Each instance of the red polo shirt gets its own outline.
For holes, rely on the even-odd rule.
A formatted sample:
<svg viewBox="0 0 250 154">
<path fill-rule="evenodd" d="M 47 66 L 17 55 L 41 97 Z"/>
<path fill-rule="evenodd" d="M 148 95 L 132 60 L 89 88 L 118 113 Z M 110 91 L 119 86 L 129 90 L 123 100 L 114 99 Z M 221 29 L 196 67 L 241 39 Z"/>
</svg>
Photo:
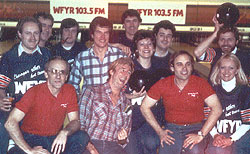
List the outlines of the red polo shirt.
<svg viewBox="0 0 250 154">
<path fill-rule="evenodd" d="M 165 109 L 165 118 L 167 122 L 178 124 L 191 124 L 201 122 L 204 118 L 204 100 L 215 93 L 210 85 L 209 85 L 207 81 L 199 77 L 195 76 L 192 75 L 189 79 L 189 80 L 187 84 L 181 92 L 179 89 L 175 84 L 174 81 L 174 75 L 169 77 L 168 77 L 159 81 L 154 85 L 151 88 L 148 92 L 148 96 L 156 100 L 158 100 L 162 97 L 163 98 L 163 102 Z"/>
<path fill-rule="evenodd" d="M 46 83 L 40 84 L 31 88 L 27 91 L 19 102 L 17 102 L 16 107 L 17 108 L 25 113 L 25 115 L 21 129 L 25 132 L 42 136 L 48 136 L 55 135 L 61 130 L 66 114 L 74 111 L 78 111 L 77 97 L 75 90 L 73 86 L 68 84 L 64 84 L 61 89 L 57 97 L 54 97 L 48 89 L 47 82 Z"/>
</svg>

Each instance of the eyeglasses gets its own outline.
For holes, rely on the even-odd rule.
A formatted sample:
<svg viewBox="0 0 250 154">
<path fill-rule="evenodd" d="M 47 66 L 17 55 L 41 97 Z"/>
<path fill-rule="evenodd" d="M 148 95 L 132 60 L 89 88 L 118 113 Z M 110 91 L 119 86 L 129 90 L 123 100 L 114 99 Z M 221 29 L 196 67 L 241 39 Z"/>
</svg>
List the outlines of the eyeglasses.
<svg viewBox="0 0 250 154">
<path fill-rule="evenodd" d="M 66 76 L 68 73 L 64 70 L 60 70 L 52 69 L 47 71 L 51 73 L 54 75 L 62 75 Z"/>
</svg>

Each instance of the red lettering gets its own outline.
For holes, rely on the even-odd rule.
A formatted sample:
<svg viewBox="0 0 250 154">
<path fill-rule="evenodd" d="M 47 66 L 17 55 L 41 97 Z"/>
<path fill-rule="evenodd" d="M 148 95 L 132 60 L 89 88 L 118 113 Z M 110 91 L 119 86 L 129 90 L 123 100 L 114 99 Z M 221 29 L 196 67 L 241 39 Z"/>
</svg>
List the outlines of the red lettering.
<svg viewBox="0 0 250 154">
<path fill-rule="evenodd" d="M 153 13 L 152 9 L 149 9 L 148 12 L 148 16 L 152 16 L 152 11 Z"/>
<path fill-rule="evenodd" d="M 138 12 L 141 16 L 142 10 L 142 9 L 137 9 Z"/>
<path fill-rule="evenodd" d="M 74 14 L 74 8 L 72 7 L 70 7 L 70 14 Z"/>
<path fill-rule="evenodd" d="M 59 13 L 57 14 L 62 13 L 62 7 L 53 7 L 53 10 L 55 14 L 57 13 Z"/>
<path fill-rule="evenodd" d="M 173 16 L 183 16 L 183 10 L 178 10 L 174 9 L 173 12 Z"/>
<path fill-rule="evenodd" d="M 93 14 L 93 8 L 89 8 L 90 11 L 89 14 Z"/>
<path fill-rule="evenodd" d="M 99 8 L 99 14 L 105 14 L 105 8 Z"/>
</svg>

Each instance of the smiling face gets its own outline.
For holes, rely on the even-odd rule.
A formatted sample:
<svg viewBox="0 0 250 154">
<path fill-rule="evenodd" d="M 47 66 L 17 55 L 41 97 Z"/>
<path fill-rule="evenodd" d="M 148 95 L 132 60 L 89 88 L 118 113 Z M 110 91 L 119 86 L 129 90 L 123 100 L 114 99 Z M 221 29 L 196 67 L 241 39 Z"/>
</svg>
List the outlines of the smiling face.
<svg viewBox="0 0 250 154">
<path fill-rule="evenodd" d="M 169 29 L 160 28 L 159 31 L 156 36 L 156 48 L 162 51 L 167 51 L 170 46 L 171 46 L 173 39 L 173 34 L 171 30 Z"/>
<path fill-rule="evenodd" d="M 110 32 L 109 28 L 107 27 L 103 27 L 97 26 L 93 34 L 92 35 L 93 41 L 94 39 L 94 44 L 96 47 L 103 48 L 108 47 Z"/>
<path fill-rule="evenodd" d="M 122 89 L 125 86 L 129 79 L 131 74 L 131 67 L 129 65 L 125 64 L 124 65 L 118 64 L 115 69 L 115 71 L 111 70 L 110 69 L 110 73 L 111 77 L 109 81 L 112 85 L 118 89 Z"/>
<path fill-rule="evenodd" d="M 231 32 L 227 32 L 225 33 L 221 33 L 219 37 L 218 44 L 221 49 L 222 49 L 223 53 L 231 53 L 234 49 L 238 42 L 235 37 L 234 35 L 235 34 Z"/>
<path fill-rule="evenodd" d="M 139 54 L 139 58 L 145 58 L 143 59 L 150 58 L 151 58 L 152 54 L 153 56 L 154 50 L 154 46 L 150 38 L 146 38 L 144 39 L 143 39 L 139 41 L 138 40 L 137 47 L 137 51 Z"/>
<path fill-rule="evenodd" d="M 170 67 L 172 71 L 173 71 L 175 75 L 175 79 L 177 80 L 181 80 L 185 81 L 188 80 L 192 73 L 193 68 L 191 60 L 189 56 L 185 54 L 180 54 L 182 55 L 177 56 L 174 61 L 174 65 Z"/>
<path fill-rule="evenodd" d="M 221 63 L 220 64 L 219 71 L 220 79 L 227 82 L 228 81 L 232 80 L 233 78 L 234 77 L 235 77 L 238 72 L 238 69 L 235 63 L 232 59 L 226 58 L 228 59 L 222 59 Z"/>
<path fill-rule="evenodd" d="M 32 53 L 36 48 L 39 42 L 40 32 L 40 30 L 37 23 L 31 22 L 27 22 L 23 24 L 23 27 L 22 32 L 21 34 L 18 30 L 18 35 L 22 42 L 22 45 L 25 51 L 25 52 L 30 53 Z"/>
</svg>

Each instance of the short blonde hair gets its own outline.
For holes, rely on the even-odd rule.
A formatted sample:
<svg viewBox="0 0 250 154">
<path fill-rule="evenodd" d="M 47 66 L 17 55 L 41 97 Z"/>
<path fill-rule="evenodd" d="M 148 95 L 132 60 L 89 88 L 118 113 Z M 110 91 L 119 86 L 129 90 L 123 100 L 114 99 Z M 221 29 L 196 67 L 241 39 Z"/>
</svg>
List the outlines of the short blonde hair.
<svg viewBox="0 0 250 154">
<path fill-rule="evenodd" d="M 223 59 L 231 59 L 235 64 L 238 70 L 238 72 L 235 77 L 236 77 L 236 82 L 237 84 L 246 85 L 248 84 L 248 81 L 246 76 L 242 69 L 240 61 L 234 54 L 230 53 L 228 54 L 226 54 L 222 55 L 216 63 L 212 71 L 210 78 L 211 83 L 214 85 L 222 84 L 221 83 L 221 79 L 219 73 L 221 64 Z"/>
</svg>

